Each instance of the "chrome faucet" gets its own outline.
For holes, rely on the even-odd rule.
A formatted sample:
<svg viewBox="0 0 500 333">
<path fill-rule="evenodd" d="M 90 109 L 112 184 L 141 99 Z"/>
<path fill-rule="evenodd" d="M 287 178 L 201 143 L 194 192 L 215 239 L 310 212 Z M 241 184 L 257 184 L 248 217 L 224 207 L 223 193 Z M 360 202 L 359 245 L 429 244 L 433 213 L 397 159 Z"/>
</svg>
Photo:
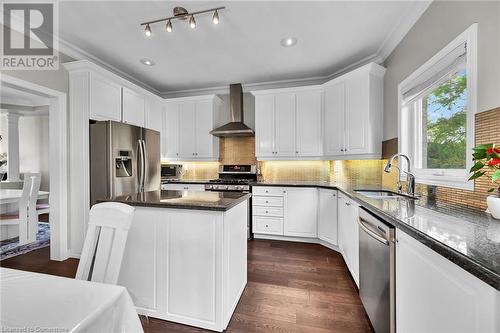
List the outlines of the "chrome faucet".
<svg viewBox="0 0 500 333">
<path fill-rule="evenodd" d="M 415 176 L 409 171 L 411 170 L 410 165 L 410 160 L 408 156 L 403 154 L 397 153 L 392 156 L 387 163 L 383 171 L 390 174 L 392 166 L 395 158 L 404 158 L 407 162 L 407 171 L 402 170 L 399 166 L 394 166 L 397 168 L 398 172 L 397 187 L 398 193 L 402 193 L 401 174 L 401 170 L 407 175 L 407 194 L 413 196 L 415 195 Z"/>
</svg>

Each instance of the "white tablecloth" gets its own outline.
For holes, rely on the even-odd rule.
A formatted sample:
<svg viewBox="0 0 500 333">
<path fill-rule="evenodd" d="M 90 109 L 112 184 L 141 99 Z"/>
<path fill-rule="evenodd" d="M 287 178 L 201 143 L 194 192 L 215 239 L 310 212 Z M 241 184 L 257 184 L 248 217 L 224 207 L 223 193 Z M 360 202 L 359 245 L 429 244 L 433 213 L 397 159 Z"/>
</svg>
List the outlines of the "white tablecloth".
<svg viewBox="0 0 500 333">
<path fill-rule="evenodd" d="M 0 268 L 0 332 L 80 332 L 104 333 L 123 332 L 143 332 L 140 321 L 128 292 L 124 287 L 84 281 L 54 276 L 4 268 Z"/>
</svg>

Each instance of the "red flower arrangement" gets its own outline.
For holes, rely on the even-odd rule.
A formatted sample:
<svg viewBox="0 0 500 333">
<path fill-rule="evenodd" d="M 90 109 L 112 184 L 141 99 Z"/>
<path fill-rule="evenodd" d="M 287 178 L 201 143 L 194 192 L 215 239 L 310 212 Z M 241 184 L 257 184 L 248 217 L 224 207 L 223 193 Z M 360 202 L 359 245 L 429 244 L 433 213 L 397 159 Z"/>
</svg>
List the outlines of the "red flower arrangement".
<svg viewBox="0 0 500 333">
<path fill-rule="evenodd" d="M 493 184 L 497 183 L 498 187 L 490 188 L 488 192 L 492 192 L 497 190 L 497 194 L 500 198 L 500 147 L 494 144 L 482 144 L 484 145 L 479 145 L 474 148 L 473 159 L 475 163 L 473 167 L 469 170 L 472 174 L 468 180 L 473 180 L 485 175 L 488 170 L 492 171 L 491 178 Z"/>
</svg>

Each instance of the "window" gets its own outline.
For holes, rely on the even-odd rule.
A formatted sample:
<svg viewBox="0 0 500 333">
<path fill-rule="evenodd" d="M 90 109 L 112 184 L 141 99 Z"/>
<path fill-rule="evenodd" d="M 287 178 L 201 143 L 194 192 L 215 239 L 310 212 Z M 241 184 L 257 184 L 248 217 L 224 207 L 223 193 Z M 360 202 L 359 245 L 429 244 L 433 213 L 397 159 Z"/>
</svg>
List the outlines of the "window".
<svg viewBox="0 0 500 333">
<path fill-rule="evenodd" d="M 399 150 L 409 156 L 412 162 L 412 171 L 415 175 L 417 182 L 427 184 L 454 187 L 468 189 L 473 189 L 473 182 L 468 182 L 469 170 L 472 165 L 471 153 L 474 142 L 474 120 L 476 93 L 475 85 L 476 81 L 475 46 L 477 26 L 473 25 L 422 66 L 399 85 L 399 141 L 400 145 Z"/>
</svg>

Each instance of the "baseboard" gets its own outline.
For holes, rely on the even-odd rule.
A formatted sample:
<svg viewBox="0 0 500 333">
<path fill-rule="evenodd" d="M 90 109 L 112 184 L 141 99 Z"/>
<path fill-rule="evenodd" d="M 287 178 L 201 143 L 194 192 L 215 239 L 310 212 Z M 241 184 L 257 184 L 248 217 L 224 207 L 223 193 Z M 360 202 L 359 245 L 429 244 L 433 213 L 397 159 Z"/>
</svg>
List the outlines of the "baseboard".
<svg viewBox="0 0 500 333">
<path fill-rule="evenodd" d="M 332 250 L 340 253 L 340 250 L 337 245 L 332 244 L 317 238 L 306 238 L 302 237 L 284 236 L 276 235 L 258 234 L 254 234 L 254 238 L 257 239 L 275 240 L 286 241 L 299 242 L 306 243 L 319 244 L 328 248 Z"/>
</svg>

